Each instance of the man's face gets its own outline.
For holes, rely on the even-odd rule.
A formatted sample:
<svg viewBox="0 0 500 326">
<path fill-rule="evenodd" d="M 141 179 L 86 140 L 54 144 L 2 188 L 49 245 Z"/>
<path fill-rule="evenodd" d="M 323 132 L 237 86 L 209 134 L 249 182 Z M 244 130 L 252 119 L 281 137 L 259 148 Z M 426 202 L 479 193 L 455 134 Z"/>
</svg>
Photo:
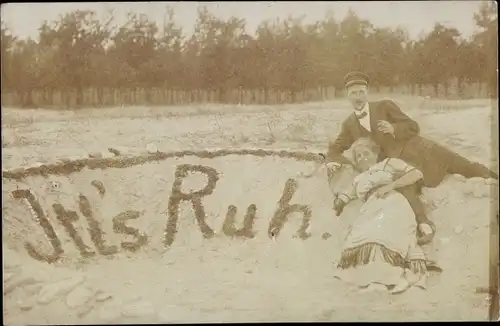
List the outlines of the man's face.
<svg viewBox="0 0 500 326">
<path fill-rule="evenodd" d="M 347 97 L 349 101 L 355 110 L 362 110 L 367 101 L 368 87 L 364 85 L 355 84 L 355 85 L 350 86 L 346 89 Z"/>
</svg>

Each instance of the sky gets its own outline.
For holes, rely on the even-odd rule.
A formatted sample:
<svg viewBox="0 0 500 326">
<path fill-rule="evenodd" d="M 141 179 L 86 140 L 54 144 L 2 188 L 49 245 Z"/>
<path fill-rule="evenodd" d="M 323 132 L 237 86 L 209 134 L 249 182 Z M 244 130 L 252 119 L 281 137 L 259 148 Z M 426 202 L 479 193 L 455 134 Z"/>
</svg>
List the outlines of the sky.
<svg viewBox="0 0 500 326">
<path fill-rule="evenodd" d="M 57 20 L 60 15 L 73 10 L 82 9 L 88 9 L 93 10 L 104 17 L 107 9 L 114 9 L 117 23 L 124 23 L 127 12 L 143 13 L 161 25 L 166 5 L 171 5 L 175 10 L 176 14 L 175 21 L 184 28 L 186 34 L 192 33 L 199 6 L 206 6 L 215 16 L 226 19 L 234 15 L 245 19 L 247 23 L 247 32 L 253 33 L 262 20 L 278 18 L 285 18 L 290 15 L 296 17 L 305 16 L 305 22 L 312 22 L 323 19 L 328 11 L 332 11 L 336 19 L 342 19 L 350 8 L 362 19 L 368 19 L 377 27 L 394 27 L 401 26 L 406 28 L 412 38 L 416 38 L 421 33 L 428 33 L 436 22 L 456 28 L 466 37 L 472 35 L 475 30 L 473 14 L 478 8 L 480 1 L 382 1 L 364 2 L 360 1 L 330 2 L 321 1 L 301 2 L 289 2 L 285 1 L 275 2 L 264 1 L 240 2 L 112 2 L 87 3 L 83 2 L 75 3 L 10 3 L 1 5 L 1 20 L 12 30 L 14 34 L 22 38 L 30 37 L 37 40 L 37 30 L 44 20 L 50 21 Z"/>
</svg>

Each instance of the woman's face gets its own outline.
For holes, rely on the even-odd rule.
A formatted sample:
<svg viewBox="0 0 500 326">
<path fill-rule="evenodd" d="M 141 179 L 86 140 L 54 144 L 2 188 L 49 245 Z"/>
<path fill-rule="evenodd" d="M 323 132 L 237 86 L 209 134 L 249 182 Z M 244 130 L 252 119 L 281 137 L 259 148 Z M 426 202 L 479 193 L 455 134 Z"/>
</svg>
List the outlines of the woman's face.
<svg viewBox="0 0 500 326">
<path fill-rule="evenodd" d="M 355 159 L 356 163 L 361 170 L 364 171 L 368 170 L 370 167 L 377 163 L 377 155 L 372 151 L 368 148 L 364 147 L 359 147 L 355 152 Z"/>
</svg>

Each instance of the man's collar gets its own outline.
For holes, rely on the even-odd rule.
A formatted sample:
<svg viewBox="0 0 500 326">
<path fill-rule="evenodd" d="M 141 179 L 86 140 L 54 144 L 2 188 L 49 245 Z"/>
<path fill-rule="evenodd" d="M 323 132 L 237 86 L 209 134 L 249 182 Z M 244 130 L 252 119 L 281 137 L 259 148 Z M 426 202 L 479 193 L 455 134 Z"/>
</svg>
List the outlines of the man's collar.
<svg viewBox="0 0 500 326">
<path fill-rule="evenodd" d="M 361 116 L 363 117 L 367 115 L 368 113 L 369 115 L 369 104 L 370 103 L 366 102 L 362 110 L 358 111 L 356 111 L 354 112 L 356 116 L 357 117 L 361 117 Z"/>
</svg>

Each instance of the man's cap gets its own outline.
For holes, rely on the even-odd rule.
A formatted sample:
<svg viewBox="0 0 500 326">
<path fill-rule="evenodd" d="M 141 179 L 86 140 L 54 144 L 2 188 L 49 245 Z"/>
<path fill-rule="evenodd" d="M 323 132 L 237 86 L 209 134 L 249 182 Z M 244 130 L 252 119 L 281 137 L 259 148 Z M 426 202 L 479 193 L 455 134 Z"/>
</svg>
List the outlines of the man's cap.
<svg viewBox="0 0 500 326">
<path fill-rule="evenodd" d="M 350 86 L 358 84 L 359 85 L 364 85 L 368 86 L 369 82 L 369 76 L 364 73 L 354 71 L 356 72 L 351 72 L 347 74 L 344 78 L 345 88 L 347 88 Z"/>
</svg>

